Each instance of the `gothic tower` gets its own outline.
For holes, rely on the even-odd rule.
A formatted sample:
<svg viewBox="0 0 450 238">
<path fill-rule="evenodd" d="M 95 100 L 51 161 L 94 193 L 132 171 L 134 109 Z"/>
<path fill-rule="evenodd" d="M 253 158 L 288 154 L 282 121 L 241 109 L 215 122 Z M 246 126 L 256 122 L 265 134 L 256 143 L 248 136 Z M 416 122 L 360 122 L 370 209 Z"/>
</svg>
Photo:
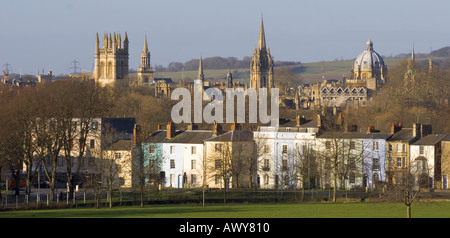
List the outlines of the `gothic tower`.
<svg viewBox="0 0 450 238">
<path fill-rule="evenodd" d="M 251 62 L 250 69 L 250 88 L 267 88 L 269 93 L 271 88 L 274 88 L 274 71 L 273 69 L 274 65 L 272 57 L 270 54 L 270 50 L 266 46 L 265 35 L 264 30 L 263 19 L 261 16 L 261 23 L 258 44 L 255 48 Z"/>
<path fill-rule="evenodd" d="M 138 84 L 140 85 L 144 84 L 148 84 L 154 81 L 153 73 L 154 73 L 153 69 L 150 64 L 150 53 L 148 49 L 146 36 L 145 35 L 144 46 L 141 55 L 141 63 L 139 67 L 137 75 L 138 77 Z"/>
<path fill-rule="evenodd" d="M 128 75 L 128 63 L 129 59 L 128 48 L 128 37 L 125 31 L 123 45 L 122 47 L 121 36 L 122 35 L 114 33 L 112 37 L 111 32 L 109 35 L 105 33 L 103 39 L 103 45 L 101 49 L 99 46 L 99 38 L 97 32 L 95 43 L 95 61 L 93 75 L 95 80 L 100 83 L 104 85 L 113 83 L 119 79 L 124 79 L 124 77 Z"/>
</svg>

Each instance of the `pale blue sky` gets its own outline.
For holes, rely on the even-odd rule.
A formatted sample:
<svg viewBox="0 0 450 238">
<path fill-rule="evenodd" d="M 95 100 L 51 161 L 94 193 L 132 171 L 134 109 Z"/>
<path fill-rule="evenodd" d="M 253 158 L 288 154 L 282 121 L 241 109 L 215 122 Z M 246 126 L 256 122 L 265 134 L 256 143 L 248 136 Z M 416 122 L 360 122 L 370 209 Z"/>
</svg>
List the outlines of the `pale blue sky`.
<svg viewBox="0 0 450 238">
<path fill-rule="evenodd" d="M 130 43 L 130 68 L 138 69 L 144 36 L 147 35 L 152 65 L 160 64 L 165 66 L 173 61 L 184 62 L 193 58 L 218 56 L 225 57 L 233 56 L 241 59 L 245 56 L 251 56 L 258 39 L 261 13 L 263 14 L 267 43 L 275 60 L 310 62 L 339 59 L 352 59 L 364 50 L 367 39 L 372 38 L 375 51 L 382 55 L 393 55 L 410 52 L 413 45 L 417 53 L 425 53 L 450 45 L 450 11 L 450 0 L 415 1 L 411 0 L 376 0 L 372 1 L 354 0 L 327 1 L 323 0 L 238 0 L 171 0 L 153 1 L 82 0 L 2 0 L 0 7 L 0 20 L 2 24 L 0 34 L 0 65 L 9 64 L 15 73 L 28 73 L 35 74 L 40 70 L 52 70 L 55 74 L 68 73 L 71 62 L 76 59 L 82 68 L 89 72 L 92 70 L 94 59 L 94 41 L 97 31 L 102 38 L 103 33 L 117 32 L 123 34 L 127 31 Z"/>
</svg>

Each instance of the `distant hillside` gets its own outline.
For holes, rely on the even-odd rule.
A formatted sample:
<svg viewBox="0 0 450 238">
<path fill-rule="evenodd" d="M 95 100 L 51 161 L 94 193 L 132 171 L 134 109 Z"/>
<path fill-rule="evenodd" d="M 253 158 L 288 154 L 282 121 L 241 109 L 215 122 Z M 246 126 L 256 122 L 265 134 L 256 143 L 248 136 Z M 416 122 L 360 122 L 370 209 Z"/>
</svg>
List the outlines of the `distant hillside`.
<svg viewBox="0 0 450 238">
<path fill-rule="evenodd" d="M 251 57 L 246 56 L 241 60 L 234 57 L 229 57 L 225 58 L 221 57 L 215 57 L 203 58 L 202 61 L 204 69 L 214 70 L 221 69 L 245 69 L 250 67 Z M 161 65 L 156 65 L 155 70 L 159 72 L 178 72 L 183 70 L 185 71 L 198 70 L 199 63 L 199 59 L 193 59 L 184 63 L 178 62 L 171 62 L 165 67 Z M 297 65 L 301 65 L 301 62 L 281 61 L 276 61 L 275 66 Z"/>
<path fill-rule="evenodd" d="M 429 53 L 415 53 L 415 56 L 418 58 L 430 58 L 428 57 L 437 58 L 450 58 L 450 46 L 446 46 L 436 50 L 432 51 Z M 391 58 L 403 58 L 410 57 L 411 53 L 402 53 L 404 54 L 399 54 Z"/>
<path fill-rule="evenodd" d="M 275 70 L 282 67 L 292 68 L 292 74 L 301 75 L 303 83 L 308 83 L 320 81 L 323 79 L 340 79 L 350 76 L 354 58 L 349 60 L 324 61 L 318 62 L 306 63 L 286 61 L 275 61 Z M 209 79 L 220 80 L 225 80 L 229 68 L 233 74 L 233 78 L 240 82 L 247 83 L 250 73 L 250 65 L 251 57 L 245 57 L 241 60 L 234 57 L 222 58 L 224 57 L 211 57 L 202 59 L 204 69 L 205 77 Z M 166 67 L 160 65 L 155 67 L 157 77 L 167 77 L 177 81 L 182 79 L 187 80 L 193 80 L 197 75 L 199 59 L 193 59 L 184 63 L 178 62 L 172 62 Z M 450 59 L 450 46 L 433 51 L 427 54 L 423 53 L 416 53 L 416 59 L 422 59 L 425 63 L 427 58 L 431 57 L 433 58 Z M 405 53 L 391 57 L 383 56 L 384 60 L 388 67 L 393 67 L 401 60 L 410 57 L 410 53 Z"/>
</svg>

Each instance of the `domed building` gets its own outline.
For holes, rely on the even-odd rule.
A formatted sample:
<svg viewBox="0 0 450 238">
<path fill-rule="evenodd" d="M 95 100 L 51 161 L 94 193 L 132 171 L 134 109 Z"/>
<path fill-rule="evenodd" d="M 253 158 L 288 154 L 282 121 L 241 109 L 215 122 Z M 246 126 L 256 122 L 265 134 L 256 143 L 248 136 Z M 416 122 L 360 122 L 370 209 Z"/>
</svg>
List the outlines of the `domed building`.
<svg viewBox="0 0 450 238">
<path fill-rule="evenodd" d="M 350 79 L 346 79 L 346 84 L 356 86 L 364 86 L 372 90 L 376 90 L 378 86 L 384 84 L 386 81 L 387 72 L 387 68 L 382 57 L 378 53 L 374 51 L 373 46 L 373 42 L 369 39 L 366 44 L 366 48 L 356 59 L 353 65 L 352 70 L 352 76 Z"/>
</svg>

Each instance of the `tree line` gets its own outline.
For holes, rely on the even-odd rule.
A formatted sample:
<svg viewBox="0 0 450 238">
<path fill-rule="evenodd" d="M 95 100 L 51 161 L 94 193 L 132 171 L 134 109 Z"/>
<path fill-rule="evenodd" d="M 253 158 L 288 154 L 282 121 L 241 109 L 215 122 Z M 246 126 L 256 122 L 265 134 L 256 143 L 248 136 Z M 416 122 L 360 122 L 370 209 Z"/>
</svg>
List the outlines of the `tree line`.
<svg viewBox="0 0 450 238">
<path fill-rule="evenodd" d="M 112 118 L 121 117 L 136 118 L 136 122 L 142 125 L 142 136 L 149 135 L 157 128 L 157 124 L 168 122 L 168 116 L 164 112 L 167 107 L 168 100 L 154 98 L 149 88 L 133 87 L 126 83 L 118 83 L 114 86 L 101 87 L 92 80 L 70 79 L 64 79 L 48 83 L 44 83 L 31 87 L 12 87 L 4 84 L 0 85 L 0 160 L 1 182 L 5 184 L 4 177 L 6 173 L 11 174 L 10 181 L 14 180 L 16 187 L 15 192 L 18 196 L 21 180 L 25 179 L 25 194 L 29 196 L 39 168 L 44 168 L 45 178 L 49 180 L 50 192 L 50 200 L 56 198 L 54 194 L 57 176 L 56 171 L 57 163 L 63 161 L 66 166 L 66 178 L 71 192 L 84 174 L 80 167 L 86 159 L 86 139 L 95 118 Z"/>
<path fill-rule="evenodd" d="M 238 59 L 235 57 L 210 57 L 202 59 L 203 67 L 206 69 L 234 69 L 249 68 L 250 63 L 252 58 L 248 56 L 244 56 L 242 60 Z M 171 62 L 166 66 L 156 64 L 154 68 L 156 72 L 179 72 L 183 70 L 188 71 L 198 70 L 199 63 L 199 59 L 193 59 L 184 63 L 180 62 Z M 301 65 L 301 62 L 285 61 L 276 61 L 274 65 L 278 66 Z"/>
</svg>

